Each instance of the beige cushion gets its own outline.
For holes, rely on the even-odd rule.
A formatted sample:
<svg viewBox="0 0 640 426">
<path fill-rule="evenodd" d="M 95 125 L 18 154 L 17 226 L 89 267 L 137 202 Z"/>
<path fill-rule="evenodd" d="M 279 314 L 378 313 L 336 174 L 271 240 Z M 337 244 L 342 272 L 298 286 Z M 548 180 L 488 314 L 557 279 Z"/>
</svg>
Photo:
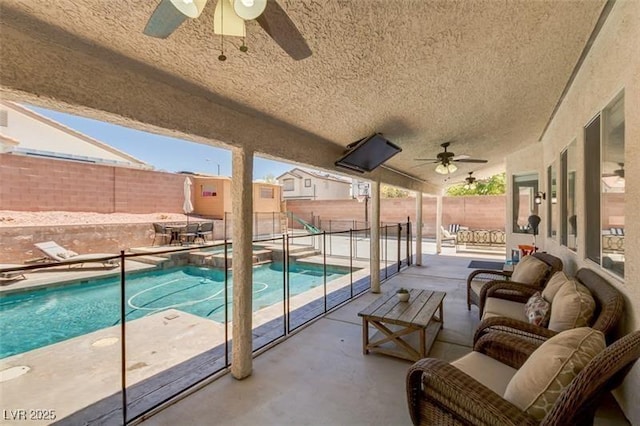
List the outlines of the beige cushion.
<svg viewBox="0 0 640 426">
<path fill-rule="evenodd" d="M 499 395 L 503 395 L 511 379 L 517 370 L 490 357 L 479 352 L 472 352 L 468 354 L 450 364 L 462 371 L 493 391 Z"/>
<path fill-rule="evenodd" d="M 482 287 L 488 283 L 490 281 L 482 280 L 472 280 L 470 285 L 472 292 L 479 296 L 481 291 Z"/>
<path fill-rule="evenodd" d="M 590 292 L 585 286 L 574 280 L 569 280 L 559 289 L 554 298 L 551 307 L 551 314 L 548 328 L 558 332 L 574 328 L 587 326 L 590 325 L 596 306 L 595 302 Z"/>
<path fill-rule="evenodd" d="M 542 296 L 547 302 L 552 303 L 554 298 L 561 286 L 570 280 L 563 271 L 559 271 L 554 274 L 549 281 L 542 292 Z"/>
<path fill-rule="evenodd" d="M 528 319 L 525 314 L 524 308 L 525 304 L 498 298 L 490 297 L 486 299 L 482 318 L 483 320 L 490 317 L 499 316 L 504 316 L 526 322 L 528 322 Z"/>
<path fill-rule="evenodd" d="M 515 282 L 529 284 L 533 284 L 540 280 L 546 273 L 549 266 L 541 260 L 533 256 L 524 256 L 521 260 L 514 268 L 511 280 Z"/>
<path fill-rule="evenodd" d="M 604 336 L 601 332 L 587 327 L 583 327 L 562 332 L 543 343 L 539 348 L 535 350 L 513 377 L 509 383 L 503 397 L 537 419 L 541 421 L 552 408 L 561 393 L 587 364 L 594 357 L 606 347 Z"/>
</svg>

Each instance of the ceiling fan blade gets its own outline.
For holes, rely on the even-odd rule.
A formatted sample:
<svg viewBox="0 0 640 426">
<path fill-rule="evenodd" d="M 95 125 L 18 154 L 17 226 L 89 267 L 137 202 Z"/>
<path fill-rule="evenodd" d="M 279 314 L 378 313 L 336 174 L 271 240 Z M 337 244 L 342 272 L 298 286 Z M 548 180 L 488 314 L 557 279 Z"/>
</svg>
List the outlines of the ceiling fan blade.
<svg viewBox="0 0 640 426">
<path fill-rule="evenodd" d="M 453 161 L 457 162 L 472 163 L 487 163 L 488 161 L 489 160 L 473 159 L 455 159 L 451 161 Z"/>
<path fill-rule="evenodd" d="M 295 60 L 301 60 L 311 56 L 312 53 L 304 38 L 287 14 L 275 0 L 268 0 L 265 11 L 256 19 L 265 32 L 288 54 Z"/>
<path fill-rule="evenodd" d="M 426 161 L 435 162 L 439 162 L 442 161 L 438 159 L 426 158 L 414 158 L 414 161 Z"/>
<path fill-rule="evenodd" d="M 165 39 L 175 31 L 188 17 L 182 13 L 174 6 L 170 0 L 162 0 L 158 5 L 148 21 L 143 31 L 145 35 L 157 38 Z"/>
</svg>

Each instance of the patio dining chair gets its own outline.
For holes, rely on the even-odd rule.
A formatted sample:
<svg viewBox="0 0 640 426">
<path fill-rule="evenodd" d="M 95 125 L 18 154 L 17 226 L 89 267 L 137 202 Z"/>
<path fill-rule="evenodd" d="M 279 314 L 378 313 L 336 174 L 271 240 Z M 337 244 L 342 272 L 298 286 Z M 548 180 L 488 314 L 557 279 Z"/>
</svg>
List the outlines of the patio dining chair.
<svg viewBox="0 0 640 426">
<path fill-rule="evenodd" d="M 198 235 L 199 223 L 189 223 L 180 234 L 180 240 L 181 244 L 184 243 L 193 243 Z"/>
<path fill-rule="evenodd" d="M 214 223 L 212 222 L 204 222 L 202 223 L 201 223 L 197 232 L 197 234 L 196 238 L 201 238 L 203 242 L 207 242 L 207 235 L 211 235 L 210 236 L 213 241 L 213 233 Z"/>
<path fill-rule="evenodd" d="M 161 241 L 166 243 L 167 239 L 171 238 L 171 234 L 165 227 L 165 226 L 159 223 L 153 223 L 154 233 L 154 238 L 151 246 L 155 245 L 156 240 L 158 237 L 162 240 Z"/>
</svg>

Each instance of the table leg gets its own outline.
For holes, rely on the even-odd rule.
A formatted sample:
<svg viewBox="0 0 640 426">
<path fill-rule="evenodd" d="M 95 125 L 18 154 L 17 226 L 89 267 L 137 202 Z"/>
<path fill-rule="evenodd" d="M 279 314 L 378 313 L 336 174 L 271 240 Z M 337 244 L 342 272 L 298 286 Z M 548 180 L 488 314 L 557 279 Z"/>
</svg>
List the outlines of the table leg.
<svg viewBox="0 0 640 426">
<path fill-rule="evenodd" d="M 368 354 L 369 352 L 368 348 L 369 344 L 369 330 L 368 321 L 367 319 L 363 317 L 363 354 Z"/>
</svg>

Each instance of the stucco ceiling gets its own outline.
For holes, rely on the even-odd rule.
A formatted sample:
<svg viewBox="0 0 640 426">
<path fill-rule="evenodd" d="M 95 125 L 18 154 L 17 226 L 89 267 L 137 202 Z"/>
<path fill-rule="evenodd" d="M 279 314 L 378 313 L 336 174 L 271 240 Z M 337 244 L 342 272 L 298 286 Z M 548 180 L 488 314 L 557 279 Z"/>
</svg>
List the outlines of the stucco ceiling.
<svg viewBox="0 0 640 426">
<path fill-rule="evenodd" d="M 165 41 L 148 37 L 141 32 L 159 1 L 55 0 L 2 0 L 1 23 L 23 33 L 38 33 L 44 23 L 85 42 L 83 50 L 106 49 L 145 65 L 145 71 L 162 70 L 167 76 L 196 85 L 234 108 L 343 146 L 374 132 L 381 132 L 404 150 L 387 165 L 438 185 L 444 179 L 433 171 L 435 164 L 421 165 L 414 157 L 435 157 L 443 141 L 453 141 L 450 151 L 490 160 L 486 166 L 462 165 L 455 176 L 459 181 L 471 170 L 481 175 L 503 168 L 505 155 L 538 141 L 600 16 L 605 0 L 576 1 L 366 0 L 278 0 L 306 39 L 313 53 L 310 58 L 296 62 L 285 54 L 254 21 L 247 24 L 249 53 L 239 52 L 240 39 L 225 37 L 226 62 L 219 62 L 220 37 L 213 34 L 212 21 L 215 0 L 210 0 L 201 18 L 187 21 Z M 14 16 L 28 16 L 34 19 L 20 22 Z"/>
</svg>

